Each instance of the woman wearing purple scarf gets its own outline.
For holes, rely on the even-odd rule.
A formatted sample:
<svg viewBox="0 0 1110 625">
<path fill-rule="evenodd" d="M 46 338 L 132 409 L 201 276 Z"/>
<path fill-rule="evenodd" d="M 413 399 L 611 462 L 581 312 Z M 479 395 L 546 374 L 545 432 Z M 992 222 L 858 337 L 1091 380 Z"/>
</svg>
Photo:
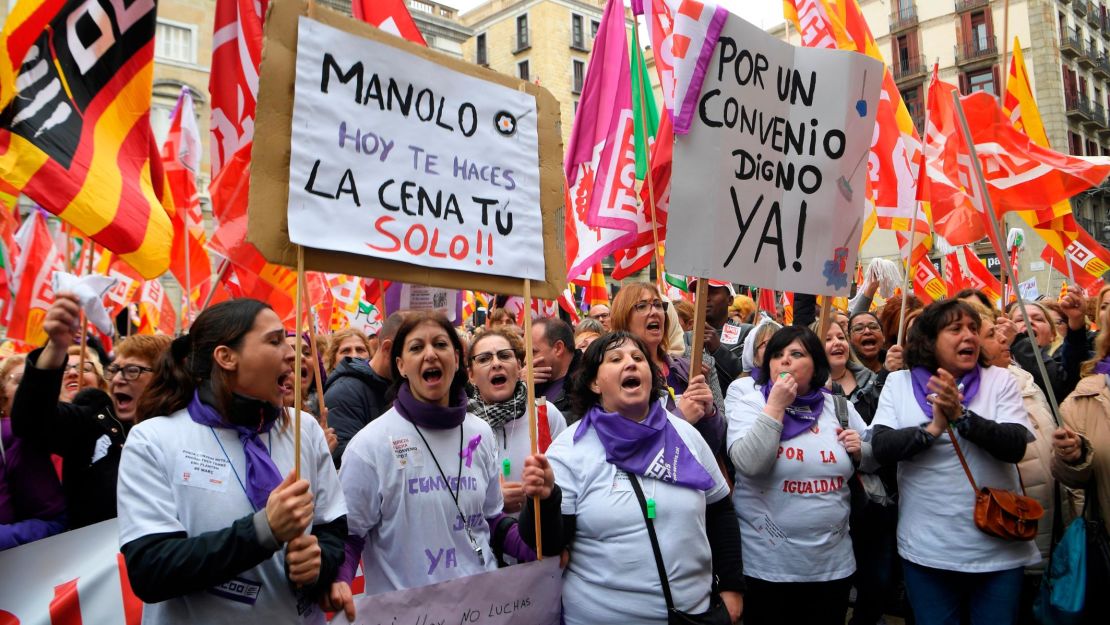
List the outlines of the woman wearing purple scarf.
<svg viewBox="0 0 1110 625">
<path fill-rule="evenodd" d="M 293 376 L 293 352 L 286 343 L 281 319 L 265 304 L 255 300 L 237 299 L 211 306 L 198 316 L 189 334 L 176 339 L 156 368 L 138 409 L 138 422 L 128 437 L 119 466 L 118 501 L 120 541 L 133 591 L 144 601 L 143 624 L 273 622 L 324 623 L 324 613 L 314 605 L 329 589 L 343 557 L 343 538 L 346 534 L 346 510 L 322 430 L 311 416 L 301 421 L 300 479 L 295 479 L 295 431 L 282 402 L 283 386 Z"/>
<path fill-rule="evenodd" d="M 790 326 L 778 330 L 767 344 L 759 376 L 768 382 L 744 397 L 728 416 L 728 453 L 736 468 L 733 504 L 740 521 L 749 596 L 745 624 L 754 625 L 773 623 L 843 624 L 848 601 L 849 580 L 856 567 L 848 527 L 850 504 L 849 480 L 856 468 L 872 470 L 870 448 L 857 433 L 867 427 L 849 401 L 842 403 L 850 428 L 842 429 L 834 397 L 823 389 L 830 370 L 823 344 L 809 328 Z"/>
<path fill-rule="evenodd" d="M 743 580 L 738 527 L 727 498 L 728 489 L 711 449 L 691 424 L 665 410 L 663 399 L 665 384 L 644 342 L 629 332 L 611 332 L 588 346 L 570 390 L 574 407 L 584 417 L 561 434 L 547 451 L 561 498 L 562 524 L 544 525 L 543 544 L 569 548 L 569 563 L 564 574 L 563 615 L 565 625 L 596 625 L 614 623 L 662 625 L 668 622 L 668 607 L 645 517 L 652 518 L 674 610 L 701 616 L 699 623 L 735 623 L 743 609 Z M 531 541 L 531 506 L 526 506 L 521 522 L 523 539 Z M 714 576 L 719 599 L 712 595 Z M 640 486 L 644 504 L 634 488 Z"/>
<path fill-rule="evenodd" d="M 1110 286 L 1103 286 L 1098 295 L 1100 331 L 1095 342 L 1095 358 L 1084 366 L 1085 377 L 1081 379 L 1075 390 L 1059 407 L 1064 426 L 1054 433 L 1052 473 L 1065 485 L 1078 489 L 1086 489 L 1087 504 L 1086 513 L 1088 519 L 1094 519 L 1096 503 L 1106 532 L 1110 532 L 1110 376 Z M 1083 623 L 1110 623 L 1110 597 L 1106 591 L 1110 584 L 1110 573 L 1101 564 L 1100 559 L 1089 552 L 1086 603 Z"/>
<path fill-rule="evenodd" d="M 958 300 L 940 300 L 925 308 L 908 333 L 905 358 L 908 369 L 889 374 L 872 425 L 875 456 L 884 466 L 897 463 L 899 503 L 897 538 L 909 600 L 919 625 L 959 623 L 961 614 L 970 615 L 970 625 L 1003 625 L 1016 623 L 1024 567 L 1040 561 L 1035 543 L 1003 540 L 977 530 L 973 517 L 976 494 L 962 468 L 948 432 L 951 424 L 977 485 L 1021 492 L 1016 464 L 1024 457 L 1032 432 L 1019 390 L 1008 370 L 981 362 L 980 317 L 969 305 Z"/>
<path fill-rule="evenodd" d="M 498 442 L 488 423 L 467 411 L 466 374 L 461 364 L 466 354 L 457 332 L 442 315 L 427 313 L 409 313 L 395 335 L 390 353 L 394 398 L 393 407 L 359 431 L 345 448 L 339 477 L 349 509 L 346 558 L 331 592 L 334 604 L 347 606 L 349 615 L 353 615 L 350 585 L 361 557 L 365 579 L 365 593 L 374 594 L 419 587 L 496 569 L 503 553 L 521 561 L 535 560 L 535 553 L 520 540 L 518 523 L 503 513 L 503 498 L 499 479 L 502 470 L 497 451 Z M 541 496 L 550 500 L 548 516 L 558 516 L 558 495 L 552 496 L 554 477 L 542 454 L 526 457 L 521 478 L 524 497 Z M 558 556 L 560 549 L 544 541 L 545 555 Z"/>
</svg>

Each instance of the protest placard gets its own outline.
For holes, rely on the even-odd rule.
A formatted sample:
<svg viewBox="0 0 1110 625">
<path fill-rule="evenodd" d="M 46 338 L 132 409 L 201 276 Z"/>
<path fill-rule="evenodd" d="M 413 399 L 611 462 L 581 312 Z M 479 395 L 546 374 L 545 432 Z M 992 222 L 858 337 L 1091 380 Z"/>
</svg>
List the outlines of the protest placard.
<svg viewBox="0 0 1110 625">
<path fill-rule="evenodd" d="M 848 295 L 865 216 L 867 160 L 875 123 L 875 112 L 883 75 L 882 63 L 858 53 L 797 47 L 784 43 L 734 15 L 729 15 L 709 64 L 689 133 L 676 139 L 667 243 L 667 270 L 678 273 L 732 281 L 765 288 L 828 295 Z"/>
<path fill-rule="evenodd" d="M 556 625 L 560 622 L 562 577 L 558 557 L 516 565 L 483 574 L 460 578 L 423 587 L 355 598 L 356 616 L 354 625 L 446 624 L 459 625 L 478 623 L 485 625 Z M 341 612 L 331 621 L 333 625 L 352 624 Z"/>
<path fill-rule="evenodd" d="M 469 288 L 502 293 L 522 293 L 523 278 L 531 279 L 537 295 L 554 298 L 565 288 L 565 253 L 563 243 L 563 189 L 558 102 L 547 90 L 410 43 L 325 8 L 295 0 L 274 1 L 267 22 L 252 165 L 248 239 L 272 262 L 295 265 L 297 243 L 305 248 L 305 268 L 453 288 Z"/>
</svg>

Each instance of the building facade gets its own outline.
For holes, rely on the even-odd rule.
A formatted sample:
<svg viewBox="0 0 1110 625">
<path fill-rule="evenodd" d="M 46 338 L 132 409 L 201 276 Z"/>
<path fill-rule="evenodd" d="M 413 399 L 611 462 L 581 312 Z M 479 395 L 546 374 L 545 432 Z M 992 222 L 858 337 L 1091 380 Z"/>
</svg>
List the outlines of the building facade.
<svg viewBox="0 0 1110 625">
<path fill-rule="evenodd" d="M 605 6 L 604 0 L 490 0 L 461 15 L 460 20 L 475 33 L 463 46 L 464 59 L 502 73 L 537 83 L 550 91 L 560 103 L 562 139 L 565 145 L 571 133 L 574 116 L 584 83 L 590 51 L 598 31 Z M 626 16 L 629 32 L 632 24 L 631 17 Z"/>
</svg>

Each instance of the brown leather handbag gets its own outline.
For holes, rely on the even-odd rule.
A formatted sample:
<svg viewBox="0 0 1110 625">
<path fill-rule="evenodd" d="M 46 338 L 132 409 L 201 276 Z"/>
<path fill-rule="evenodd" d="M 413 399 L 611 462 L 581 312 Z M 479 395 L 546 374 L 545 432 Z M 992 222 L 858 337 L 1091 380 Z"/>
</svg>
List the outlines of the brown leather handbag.
<svg viewBox="0 0 1110 625">
<path fill-rule="evenodd" d="M 1025 488 L 1019 471 L 1018 476 L 1022 491 L 1021 495 L 1007 490 L 977 486 L 950 424 L 948 433 L 961 464 L 973 489 L 976 493 L 976 502 L 974 510 L 974 521 L 977 528 L 986 534 L 1006 540 L 1021 541 L 1030 541 L 1036 536 L 1039 519 L 1044 515 L 1044 509 L 1038 501 L 1025 495 Z"/>
</svg>

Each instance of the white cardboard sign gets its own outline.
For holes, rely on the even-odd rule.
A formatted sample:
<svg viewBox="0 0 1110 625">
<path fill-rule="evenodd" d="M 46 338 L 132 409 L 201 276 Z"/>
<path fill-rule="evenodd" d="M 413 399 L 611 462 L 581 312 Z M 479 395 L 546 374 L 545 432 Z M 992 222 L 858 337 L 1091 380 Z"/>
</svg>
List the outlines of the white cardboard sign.
<svg viewBox="0 0 1110 625">
<path fill-rule="evenodd" d="M 859 53 L 794 47 L 775 38 L 730 13 L 709 64 L 689 133 L 676 139 L 667 243 L 668 271 L 787 291 L 846 296 L 850 290 L 865 214 L 867 161 L 883 74 L 883 64 Z"/>
<path fill-rule="evenodd" d="M 289 181 L 289 234 L 291 242 L 314 248 L 352 253 L 431 267 L 543 280 L 544 272 L 536 98 L 532 95 L 460 73 L 385 44 L 349 34 L 301 15 L 299 22 Z"/>
</svg>

